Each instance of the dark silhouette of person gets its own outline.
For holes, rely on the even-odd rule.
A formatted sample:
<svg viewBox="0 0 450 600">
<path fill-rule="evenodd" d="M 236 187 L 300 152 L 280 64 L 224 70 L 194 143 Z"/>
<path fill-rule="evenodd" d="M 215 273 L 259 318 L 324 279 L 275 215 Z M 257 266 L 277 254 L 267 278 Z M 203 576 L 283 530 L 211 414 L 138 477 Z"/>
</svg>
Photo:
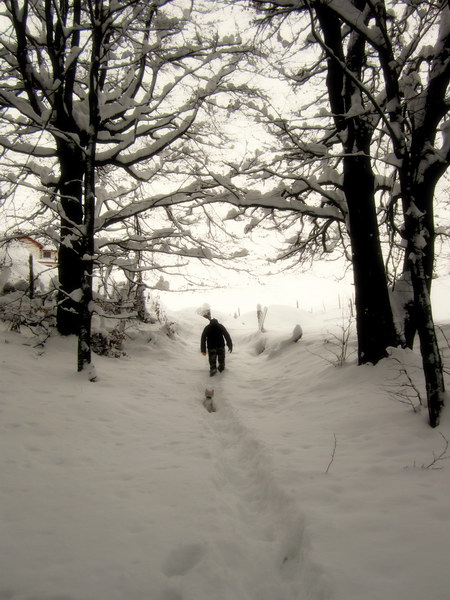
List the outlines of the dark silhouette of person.
<svg viewBox="0 0 450 600">
<path fill-rule="evenodd" d="M 203 330 L 201 338 L 201 353 L 206 357 L 206 349 L 208 349 L 209 362 L 210 368 L 210 376 L 216 375 L 217 371 L 222 372 L 225 367 L 225 341 L 229 352 L 232 352 L 233 346 L 231 337 L 227 330 L 223 325 L 219 323 L 217 319 L 212 318 L 207 326 Z"/>
</svg>

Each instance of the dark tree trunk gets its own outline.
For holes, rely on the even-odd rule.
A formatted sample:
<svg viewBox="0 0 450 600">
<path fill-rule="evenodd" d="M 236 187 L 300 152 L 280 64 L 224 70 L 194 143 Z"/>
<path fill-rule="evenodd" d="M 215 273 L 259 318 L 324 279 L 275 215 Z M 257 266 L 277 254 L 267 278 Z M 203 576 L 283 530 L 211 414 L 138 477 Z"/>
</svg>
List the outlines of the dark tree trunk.
<svg viewBox="0 0 450 600">
<path fill-rule="evenodd" d="M 417 331 L 417 319 L 414 300 L 409 302 L 403 307 L 404 311 L 404 321 L 403 325 L 404 333 L 404 342 L 406 347 L 412 349 L 414 345 L 414 342 Z M 411 279 L 411 273 L 410 275 L 410 281 Z M 412 287 L 412 281 L 411 283 L 411 289 Z"/>
<path fill-rule="evenodd" d="M 61 214 L 61 227 L 60 232 L 61 238 L 58 253 L 58 263 L 59 285 L 57 316 L 57 328 L 60 334 L 64 335 L 79 334 L 79 303 L 81 292 L 81 284 L 83 269 L 81 249 L 81 238 L 83 217 L 82 202 L 84 164 L 82 150 L 73 143 L 58 141 L 58 150 L 61 173 L 59 187 Z"/>
<path fill-rule="evenodd" d="M 376 363 L 386 355 L 386 348 L 398 343 L 388 292 L 387 282 L 380 244 L 374 197 L 374 178 L 370 157 L 370 146 L 373 130 L 363 116 L 347 116 L 360 92 L 354 81 L 360 81 L 366 57 L 364 37 L 354 32 L 345 47 L 340 18 L 326 3 L 316 3 L 315 10 L 323 32 L 327 57 L 327 89 L 336 127 L 342 136 L 344 155 L 344 180 L 343 185 L 348 207 L 348 227 L 352 250 L 352 262 L 354 275 L 359 364 Z"/>
<path fill-rule="evenodd" d="M 34 299 L 35 286 L 34 267 L 33 255 L 31 253 L 29 256 L 29 297 L 31 300 Z"/>
<path fill-rule="evenodd" d="M 434 181 L 430 183 L 425 176 L 421 183 L 417 185 L 411 194 L 412 197 L 418 199 L 415 204 L 421 213 L 420 219 L 426 235 L 423 242 L 426 242 L 426 248 L 420 251 L 422 263 L 423 274 L 423 278 L 430 296 L 431 291 L 435 257 L 434 203 L 434 197 L 435 185 Z M 410 221 L 410 226 L 406 225 L 406 231 L 407 235 L 406 240 L 407 244 L 405 254 L 403 280 L 410 282 L 411 288 L 411 296 L 412 300 L 403 306 L 404 312 L 404 326 L 405 342 L 406 346 L 412 349 L 414 344 L 415 337 L 418 331 L 418 320 L 422 318 L 418 315 L 416 303 L 413 299 L 415 289 L 412 282 L 413 276 L 411 265 L 409 258 L 411 254 L 415 255 L 416 249 L 414 245 L 415 234 L 409 233 L 408 229 L 412 227 L 413 232 L 416 230 L 414 223 Z M 407 196 L 403 204 L 406 221 L 408 221 L 407 215 L 411 204 Z M 408 184 L 406 186 L 408 190 Z"/>
<path fill-rule="evenodd" d="M 84 181 L 84 222 L 82 242 L 82 260 L 83 264 L 81 309 L 80 328 L 78 340 L 78 371 L 87 370 L 90 381 L 96 381 L 95 369 L 91 361 L 91 331 L 93 303 L 93 282 L 95 223 L 95 211 L 96 199 L 95 176 L 96 144 L 100 121 L 98 91 L 102 49 L 102 41 L 104 17 L 102 4 L 101 0 L 96 0 L 93 4 L 93 16 L 97 26 L 93 29 L 91 65 L 89 75 L 89 124 L 86 145 Z"/>
<path fill-rule="evenodd" d="M 369 157 L 362 155 L 355 155 L 344 158 L 344 186 L 348 207 L 355 290 L 355 300 L 357 317 L 358 363 L 376 363 L 385 356 L 387 347 L 398 345 L 398 337 L 395 329 L 388 291 L 384 266 L 380 245 L 377 220 L 373 198 L 374 188 L 373 175 Z"/>
<path fill-rule="evenodd" d="M 82 240 L 82 244 L 83 270 L 81 280 L 81 285 L 82 295 L 80 303 L 80 312 L 77 361 L 78 365 L 78 372 L 91 367 L 91 334 L 93 287 L 94 241 L 95 209 L 95 141 L 91 139 L 87 149 L 86 171 L 85 175 L 84 226 L 84 234 Z M 89 375 L 90 381 L 95 381 L 96 377 L 93 368 Z"/>
<path fill-rule="evenodd" d="M 444 404 L 445 387 L 443 376 L 442 363 L 432 313 L 431 301 L 426 278 L 426 270 L 421 257 L 416 254 L 411 254 L 411 273 L 415 299 L 415 313 L 426 386 L 430 427 L 437 427 L 439 423 L 441 409 Z"/>
<path fill-rule="evenodd" d="M 417 330 L 420 342 L 420 348 L 426 388 L 430 427 L 435 427 L 439 425 L 440 413 L 444 404 L 445 388 L 442 362 L 434 324 L 430 295 L 434 262 L 434 230 L 433 207 L 434 186 L 427 186 L 422 183 L 414 188 L 410 194 L 408 180 L 404 179 L 405 237 L 407 241 L 406 261 L 407 269 L 410 274 L 414 297 L 414 302 L 412 310 L 414 331 Z"/>
</svg>

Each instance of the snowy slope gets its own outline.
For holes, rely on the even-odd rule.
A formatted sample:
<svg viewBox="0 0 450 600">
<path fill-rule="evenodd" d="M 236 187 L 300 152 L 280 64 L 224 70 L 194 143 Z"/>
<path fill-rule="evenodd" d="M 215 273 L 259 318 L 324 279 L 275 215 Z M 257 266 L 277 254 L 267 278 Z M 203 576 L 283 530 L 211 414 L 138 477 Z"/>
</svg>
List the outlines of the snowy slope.
<svg viewBox="0 0 450 600">
<path fill-rule="evenodd" d="M 50 338 L 44 350 L 2 326 L 0 421 L 0 599 L 29 600 L 448 600 L 450 587 L 450 476 L 446 440 L 450 439 L 450 418 L 447 408 L 438 431 L 428 428 L 426 408 L 397 395 L 403 377 L 397 358 L 407 362 L 409 375 L 422 386 L 417 354 L 399 351 L 375 367 L 356 367 L 352 359 L 342 368 L 333 367 L 333 333 L 339 334 L 342 322 L 340 311 L 311 313 L 284 306 L 269 306 L 264 335 L 257 332 L 255 314 L 218 315 L 231 332 L 235 348 L 227 358 L 227 370 L 215 379 L 208 378 L 207 361 L 199 352 L 199 336 L 206 322 L 192 307 L 176 314 L 177 334 L 174 341 L 154 330 L 145 330 L 127 341 L 127 356 L 121 359 L 95 358 L 100 381 L 92 385 L 75 371 L 75 339 Z M 209 414 L 202 405 L 204 388 L 214 383 L 217 412 Z M 450 332 L 444 309 L 448 302 L 435 302 L 448 339 Z M 305 333 L 297 344 L 288 341 L 297 323 Z"/>
</svg>

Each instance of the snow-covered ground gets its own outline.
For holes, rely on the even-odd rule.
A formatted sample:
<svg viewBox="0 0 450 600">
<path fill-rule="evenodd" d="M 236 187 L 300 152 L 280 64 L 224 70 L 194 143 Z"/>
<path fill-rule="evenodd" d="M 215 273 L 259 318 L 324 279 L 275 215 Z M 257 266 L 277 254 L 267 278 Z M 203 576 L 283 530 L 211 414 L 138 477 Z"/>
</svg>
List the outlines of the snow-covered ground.
<svg viewBox="0 0 450 600">
<path fill-rule="evenodd" d="M 376 367 L 356 367 L 352 355 L 344 366 L 336 368 L 337 339 L 347 322 L 338 309 L 309 310 L 281 304 L 269 306 L 264 334 L 257 334 L 256 312 L 216 314 L 233 336 L 234 352 L 227 355 L 227 371 L 212 379 L 208 377 L 207 360 L 199 353 L 199 338 L 206 321 L 196 313 L 197 304 L 176 313 L 177 333 L 173 340 L 156 328 L 145 328 L 126 342 L 127 357 L 119 359 L 95 357 L 99 381 L 91 384 L 75 372 L 75 340 L 51 337 L 44 348 L 33 347 L 33 339 L 1 328 L 0 465 L 0 600 L 447 600 L 450 596 L 450 449 L 450 412 L 445 408 L 440 428 L 433 430 L 427 425 L 427 413 L 402 371 L 402 363 L 424 399 L 418 354 L 396 350 Z M 443 328 L 439 336 L 448 362 L 450 355 L 444 335 L 450 339 L 450 283 L 444 278 L 435 282 L 435 315 Z M 214 385 L 217 411 L 209 414 L 202 405 L 205 387 Z M 289 340 L 297 323 L 303 328 L 304 336 L 297 344 Z"/>
</svg>

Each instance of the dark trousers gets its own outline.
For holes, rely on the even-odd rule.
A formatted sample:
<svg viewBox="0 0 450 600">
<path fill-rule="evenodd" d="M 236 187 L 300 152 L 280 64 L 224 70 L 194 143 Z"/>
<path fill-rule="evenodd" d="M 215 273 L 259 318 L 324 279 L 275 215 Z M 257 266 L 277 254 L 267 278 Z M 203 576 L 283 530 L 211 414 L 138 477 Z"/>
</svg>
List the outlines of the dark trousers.
<svg viewBox="0 0 450 600">
<path fill-rule="evenodd" d="M 225 347 L 219 347 L 217 348 L 208 348 L 208 352 L 210 368 L 211 373 L 217 371 L 217 366 L 218 364 L 218 369 L 221 373 L 225 367 Z"/>
</svg>

